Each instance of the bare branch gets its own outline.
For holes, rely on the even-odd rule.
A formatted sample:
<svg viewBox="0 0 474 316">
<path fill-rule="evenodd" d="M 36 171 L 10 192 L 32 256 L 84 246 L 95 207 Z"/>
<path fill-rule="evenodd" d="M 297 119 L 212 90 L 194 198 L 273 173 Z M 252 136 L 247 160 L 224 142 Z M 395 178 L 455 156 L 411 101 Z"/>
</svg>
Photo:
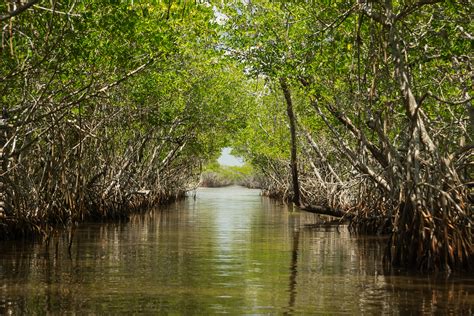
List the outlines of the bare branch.
<svg viewBox="0 0 474 316">
<path fill-rule="evenodd" d="M 383 25 L 387 25 L 387 18 L 383 15 L 373 10 L 372 9 L 370 4 L 363 3 L 359 3 L 359 7 L 362 12 L 368 17 L 373 20 Z"/>
<path fill-rule="evenodd" d="M 44 7 L 37 5 L 35 5 L 34 8 L 39 9 L 50 12 L 58 14 L 66 15 L 68 16 L 79 17 L 82 15 L 78 14 L 75 14 L 70 12 L 66 12 L 58 11 L 54 9 Z"/>
<path fill-rule="evenodd" d="M 142 70 L 152 63 L 153 63 L 154 59 L 152 58 L 150 58 L 150 60 L 144 64 L 133 70 L 128 73 L 123 77 L 114 82 L 107 85 L 98 90 L 98 92 L 90 96 L 96 96 L 100 93 L 106 92 L 109 89 L 118 85 L 122 82 L 126 80 L 130 77 L 134 75 Z"/>
<path fill-rule="evenodd" d="M 472 97 L 468 97 L 468 98 L 463 100 L 453 101 L 444 100 L 439 97 L 435 95 L 431 92 L 430 91 L 425 95 L 429 96 L 442 103 L 453 105 L 458 105 L 470 102 L 473 98 Z"/>
<path fill-rule="evenodd" d="M 320 205 L 302 205 L 300 208 L 301 210 L 312 213 L 323 215 L 327 215 L 340 218 L 352 219 L 353 215 L 343 211 L 339 209 L 335 209 L 328 206 Z"/>
<path fill-rule="evenodd" d="M 398 14 L 396 15 L 395 20 L 396 21 L 397 21 L 401 20 L 415 11 L 420 8 L 426 5 L 431 5 L 442 2 L 444 1 L 440 0 L 421 0 L 416 3 L 406 8 Z"/>
<path fill-rule="evenodd" d="M 6 20 L 10 19 L 20 14 L 28 9 L 40 1 L 41 0 L 30 0 L 32 1 L 28 2 L 22 6 L 4 15 L 0 16 L 0 22 Z"/>
<path fill-rule="evenodd" d="M 324 32 L 329 29 L 334 27 L 335 28 L 336 28 L 344 22 L 357 7 L 358 5 L 356 4 L 340 15 L 329 24 L 325 25 L 325 28 L 320 32 Z"/>
</svg>

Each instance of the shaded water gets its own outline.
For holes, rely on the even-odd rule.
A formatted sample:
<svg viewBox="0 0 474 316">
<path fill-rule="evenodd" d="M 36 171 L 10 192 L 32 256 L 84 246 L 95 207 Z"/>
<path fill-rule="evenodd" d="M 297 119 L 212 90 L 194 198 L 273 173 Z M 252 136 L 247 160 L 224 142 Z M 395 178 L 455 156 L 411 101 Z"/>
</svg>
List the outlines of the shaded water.
<svg viewBox="0 0 474 316">
<path fill-rule="evenodd" d="M 290 211 L 286 206 L 259 196 L 259 191 L 233 187 L 218 189 L 198 189 L 196 200 L 190 198 L 164 209 L 134 216 L 126 223 L 84 224 L 76 230 L 70 254 L 66 235 L 57 237 L 50 245 L 25 243 L 0 243 L 0 314 L 90 313 L 101 314 L 135 313 L 204 315 L 219 313 L 244 314 L 390 314 L 439 314 L 468 315 L 474 313 L 474 276 L 435 279 L 421 276 L 384 276 L 380 263 L 385 241 L 375 238 L 362 238 L 349 235 L 345 227 L 323 226 L 313 229 L 305 225 L 317 222 L 317 215 Z"/>
</svg>

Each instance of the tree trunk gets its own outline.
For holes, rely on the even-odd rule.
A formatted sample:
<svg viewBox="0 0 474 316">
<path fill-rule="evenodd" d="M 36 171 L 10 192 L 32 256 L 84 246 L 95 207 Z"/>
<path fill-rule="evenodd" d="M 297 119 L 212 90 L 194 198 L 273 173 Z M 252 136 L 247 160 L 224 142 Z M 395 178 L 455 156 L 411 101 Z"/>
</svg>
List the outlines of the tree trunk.
<svg viewBox="0 0 474 316">
<path fill-rule="evenodd" d="M 280 84 L 286 101 L 287 109 L 287 113 L 290 127 L 291 143 L 291 158 L 290 163 L 292 178 L 293 194 L 293 198 L 292 200 L 295 205 L 299 206 L 301 202 L 300 199 L 300 189 L 298 177 L 297 159 L 296 130 L 296 123 L 295 116 L 293 111 L 293 107 L 290 89 L 289 89 L 286 78 L 282 77 L 280 80 Z"/>
<path fill-rule="evenodd" d="M 7 141 L 7 135 L 6 130 L 8 127 L 8 123 L 6 118 L 2 118 L 0 121 L 0 220 L 6 216 L 6 187 L 4 178 L 7 171 L 7 162 L 8 158 L 6 154 L 6 150 L 5 146 Z"/>
<path fill-rule="evenodd" d="M 353 215 L 338 209 L 334 209 L 328 206 L 316 205 L 303 205 L 299 208 L 304 211 L 321 215 L 327 215 L 340 218 L 352 219 Z"/>
</svg>

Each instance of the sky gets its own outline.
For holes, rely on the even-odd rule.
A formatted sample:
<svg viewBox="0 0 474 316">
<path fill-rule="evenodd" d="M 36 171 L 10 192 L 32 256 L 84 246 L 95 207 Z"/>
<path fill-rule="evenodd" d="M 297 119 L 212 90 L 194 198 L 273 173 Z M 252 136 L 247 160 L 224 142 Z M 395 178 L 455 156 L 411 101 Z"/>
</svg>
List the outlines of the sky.
<svg viewBox="0 0 474 316">
<path fill-rule="evenodd" d="M 241 166 L 244 164 L 242 159 L 237 157 L 230 154 L 231 149 L 233 148 L 227 147 L 222 149 L 220 158 L 218 160 L 219 164 L 229 166 Z"/>
</svg>

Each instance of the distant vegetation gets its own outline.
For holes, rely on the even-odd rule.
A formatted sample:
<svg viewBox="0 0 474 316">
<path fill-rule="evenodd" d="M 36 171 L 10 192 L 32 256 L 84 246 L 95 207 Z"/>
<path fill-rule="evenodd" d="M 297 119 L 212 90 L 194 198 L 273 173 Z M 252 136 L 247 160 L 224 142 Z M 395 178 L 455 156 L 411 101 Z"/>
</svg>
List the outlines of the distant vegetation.
<svg viewBox="0 0 474 316">
<path fill-rule="evenodd" d="M 251 165 L 247 164 L 240 166 L 225 166 L 213 161 L 205 167 L 200 179 L 200 186 L 207 187 L 222 187 L 232 185 L 240 185 L 251 188 L 256 188 L 260 187 L 259 177 L 255 175 L 255 171 Z"/>
</svg>

